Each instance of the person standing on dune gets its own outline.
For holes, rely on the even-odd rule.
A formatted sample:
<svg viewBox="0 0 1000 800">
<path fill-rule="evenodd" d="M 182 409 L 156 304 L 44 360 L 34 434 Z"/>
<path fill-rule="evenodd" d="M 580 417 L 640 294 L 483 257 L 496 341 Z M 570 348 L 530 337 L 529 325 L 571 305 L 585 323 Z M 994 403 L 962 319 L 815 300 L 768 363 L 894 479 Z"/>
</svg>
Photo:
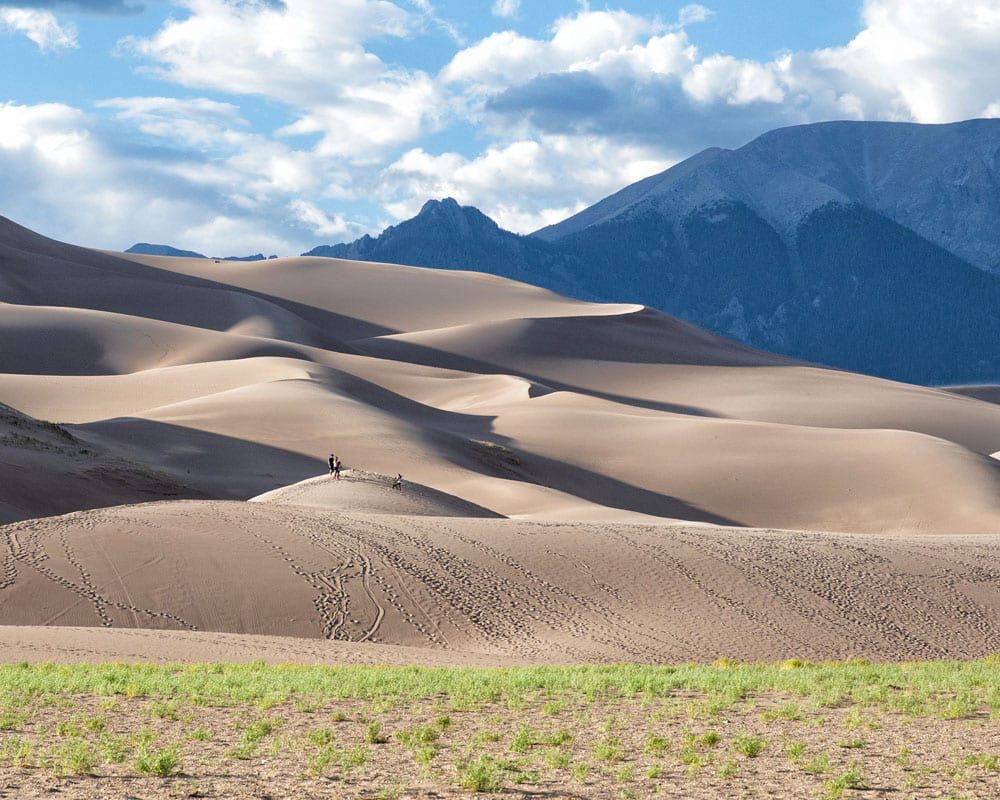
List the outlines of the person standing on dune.
<svg viewBox="0 0 1000 800">
<path fill-rule="evenodd" d="M 328 460 L 330 475 L 333 476 L 335 472 L 337 461 L 335 454 L 331 453 Z"/>
<path fill-rule="evenodd" d="M 337 480 L 339 480 L 341 476 L 342 463 L 339 458 L 335 458 L 333 466 L 333 477 Z"/>
</svg>

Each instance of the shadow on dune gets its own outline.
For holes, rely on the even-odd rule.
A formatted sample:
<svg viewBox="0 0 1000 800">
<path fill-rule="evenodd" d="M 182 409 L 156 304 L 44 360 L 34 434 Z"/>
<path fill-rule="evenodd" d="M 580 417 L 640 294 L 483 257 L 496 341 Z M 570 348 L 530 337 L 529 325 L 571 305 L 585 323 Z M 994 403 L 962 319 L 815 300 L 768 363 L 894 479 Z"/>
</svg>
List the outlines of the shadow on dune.
<svg viewBox="0 0 1000 800">
<path fill-rule="evenodd" d="M 484 375 L 505 375 L 519 377 L 552 392 L 569 392 L 645 409 L 684 415 L 714 418 L 723 418 L 719 414 L 704 408 L 682 404 L 661 402 L 583 387 L 534 374 L 530 371 L 495 364 L 413 343 L 390 339 L 376 339 L 349 342 L 356 351 L 366 356 Z"/>
<path fill-rule="evenodd" d="M 172 424 L 133 418 L 118 419 L 68 427 L 82 440 L 93 441 L 136 462 L 154 465 L 192 490 L 217 499 L 243 500 L 320 474 L 327 468 L 323 460 L 280 448 Z M 503 459 L 484 456 L 482 442 L 454 432 L 431 428 L 424 431 L 427 442 L 446 449 L 446 457 L 457 466 L 482 476 L 515 480 L 557 490 L 600 505 L 657 516 L 733 526 L 743 524 L 699 508 L 680 499 L 630 485 L 616 479 L 542 456 L 518 454 L 519 466 Z M 488 434 L 491 417 L 476 417 L 482 438 L 503 444 L 503 438 Z M 365 464 L 353 465 L 365 469 Z"/>
<path fill-rule="evenodd" d="M 595 472 L 542 456 L 518 454 L 519 466 L 502 457 L 486 458 L 481 443 L 492 442 L 502 445 L 511 453 L 509 440 L 493 433 L 494 416 L 466 414 L 428 406 L 355 376 L 345 376 L 346 380 L 337 383 L 337 388 L 408 421 L 421 423 L 421 437 L 429 445 L 437 445 L 447 450 L 452 462 L 472 472 L 511 479 L 555 489 L 601 505 L 658 516 L 732 526 L 743 526 L 741 522 L 720 516 L 674 497 L 644 489 Z M 573 391 L 623 403 L 632 400 L 561 386 L 558 391 Z M 700 409 L 685 412 L 685 406 L 671 406 L 672 413 L 698 413 Z M 715 416 L 706 412 L 700 416 Z"/>
<path fill-rule="evenodd" d="M 352 352 L 345 340 L 395 334 L 397 330 L 294 301 L 208 279 L 177 273 L 99 252 L 56 242 L 31 234 L 38 241 L 22 242 L 20 248 L 0 240 L 0 301 L 18 304 L 85 308 L 142 317 L 218 331 L 226 331 L 254 314 L 268 315 L 269 309 L 277 308 L 303 322 L 301 336 L 283 330 L 282 339 L 336 351 Z M 241 267 L 227 264 L 225 269 L 237 270 Z"/>
<path fill-rule="evenodd" d="M 153 465 L 187 485 L 216 499 L 245 499 L 319 474 L 326 469 L 323 460 L 281 448 L 178 425 L 130 417 L 123 417 L 110 420 L 65 427 L 82 440 L 93 442 L 136 462 Z"/>
<path fill-rule="evenodd" d="M 642 513 L 652 516 L 706 523 L 731 527 L 746 527 L 745 523 L 719 515 L 673 496 L 638 487 L 609 476 L 550 458 L 518 450 L 516 454 L 519 464 L 505 463 L 497 468 L 503 477 L 543 486 L 607 507 Z M 489 439 L 506 447 L 507 438 L 492 434 Z"/>
</svg>

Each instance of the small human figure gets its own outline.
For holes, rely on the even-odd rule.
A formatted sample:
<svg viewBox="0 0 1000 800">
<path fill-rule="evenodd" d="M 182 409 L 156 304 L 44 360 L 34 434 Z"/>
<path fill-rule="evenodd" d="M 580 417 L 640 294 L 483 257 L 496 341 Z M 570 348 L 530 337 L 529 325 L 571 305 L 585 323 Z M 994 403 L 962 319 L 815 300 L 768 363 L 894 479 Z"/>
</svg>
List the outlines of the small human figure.
<svg viewBox="0 0 1000 800">
<path fill-rule="evenodd" d="M 402 487 L 402 475 L 397 473 L 393 481 L 392 485 L 392 489 L 395 490 L 401 491 Z"/>
<path fill-rule="evenodd" d="M 335 454 L 331 453 L 328 460 L 330 476 L 334 476 L 337 460 Z"/>
<path fill-rule="evenodd" d="M 335 479 L 339 480 L 341 476 L 342 462 L 338 459 L 335 460 L 333 475 Z"/>
</svg>

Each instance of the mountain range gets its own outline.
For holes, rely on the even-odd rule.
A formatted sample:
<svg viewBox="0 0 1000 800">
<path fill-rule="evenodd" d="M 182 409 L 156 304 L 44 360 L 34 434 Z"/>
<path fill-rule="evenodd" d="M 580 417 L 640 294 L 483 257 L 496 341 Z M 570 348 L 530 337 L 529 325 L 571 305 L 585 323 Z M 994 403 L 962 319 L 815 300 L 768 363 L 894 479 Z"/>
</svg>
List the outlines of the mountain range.
<svg viewBox="0 0 1000 800">
<path fill-rule="evenodd" d="M 144 243 L 136 243 L 124 252 L 132 254 L 208 259 L 224 261 L 237 261 L 250 262 L 277 259 L 277 254 L 265 257 L 262 253 L 246 256 L 210 257 L 195 251 L 179 249 L 168 245 Z"/>
<path fill-rule="evenodd" d="M 477 209 L 450 200 L 428 201 L 416 217 L 354 242 L 316 248 L 305 254 L 486 272 L 535 284 L 584 299 L 639 303 L 660 309 L 747 344 L 810 361 L 891 378 L 931 384 L 996 380 L 1000 369 L 1000 120 L 972 120 L 948 125 L 865 122 L 831 122 L 773 130 L 737 150 L 709 149 L 624 189 L 560 223 L 524 237 L 504 230 Z"/>
</svg>

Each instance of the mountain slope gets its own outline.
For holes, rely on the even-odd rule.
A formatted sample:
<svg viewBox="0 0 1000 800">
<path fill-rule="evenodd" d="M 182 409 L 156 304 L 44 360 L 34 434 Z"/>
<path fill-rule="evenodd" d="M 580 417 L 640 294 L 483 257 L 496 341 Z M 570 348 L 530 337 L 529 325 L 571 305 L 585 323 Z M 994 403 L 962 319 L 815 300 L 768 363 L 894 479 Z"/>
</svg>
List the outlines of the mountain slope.
<svg viewBox="0 0 1000 800">
<path fill-rule="evenodd" d="M 183 250 L 167 245 L 143 243 L 136 243 L 124 252 L 131 254 L 175 257 L 186 258 L 210 258 L 196 251 Z M 276 258 L 275 254 L 266 258 L 261 252 L 247 256 L 230 256 L 214 258 L 212 260 L 253 262 Z"/>
<path fill-rule="evenodd" d="M 501 228 L 491 219 L 473 207 L 461 206 L 452 198 L 427 201 L 416 217 L 388 228 L 376 238 L 366 235 L 352 243 L 316 247 L 303 255 L 372 261 L 449 269 L 473 269 L 550 288 L 571 283 L 574 279 L 572 272 L 562 269 L 566 263 L 559 250 L 536 238 L 517 235 Z M 585 292 L 575 291 L 576 296 L 582 296 Z"/>
<path fill-rule="evenodd" d="M 149 255 L 194 258 L 206 258 L 208 257 L 198 252 L 179 249 L 168 245 L 144 243 L 136 243 L 129 248 L 125 252 L 130 254 Z"/>
<path fill-rule="evenodd" d="M 612 218 L 653 197 L 664 216 L 683 217 L 701 207 L 723 201 L 744 203 L 779 232 L 791 234 L 808 214 L 831 202 L 861 205 L 896 222 L 981 269 L 1000 273 L 1000 160 L 1000 120 L 986 119 L 941 125 L 877 122 L 829 122 L 772 130 L 735 151 L 711 148 L 657 175 L 640 181 L 566 220 L 536 232 L 536 236 L 551 242 Z"/>
<path fill-rule="evenodd" d="M 649 305 L 750 345 L 801 359 L 907 381 L 932 384 L 991 381 L 1000 376 L 1000 276 L 989 273 L 1000 257 L 1000 120 L 977 120 L 953 125 L 929 126 L 889 123 L 825 123 L 774 131 L 735 151 L 712 149 L 626 188 L 561 223 L 524 237 L 504 232 L 475 209 L 459 207 L 453 200 L 427 204 L 417 217 L 387 230 L 382 236 L 324 250 L 362 259 L 391 259 L 400 263 L 474 269 L 527 281 L 576 297 Z"/>
</svg>

